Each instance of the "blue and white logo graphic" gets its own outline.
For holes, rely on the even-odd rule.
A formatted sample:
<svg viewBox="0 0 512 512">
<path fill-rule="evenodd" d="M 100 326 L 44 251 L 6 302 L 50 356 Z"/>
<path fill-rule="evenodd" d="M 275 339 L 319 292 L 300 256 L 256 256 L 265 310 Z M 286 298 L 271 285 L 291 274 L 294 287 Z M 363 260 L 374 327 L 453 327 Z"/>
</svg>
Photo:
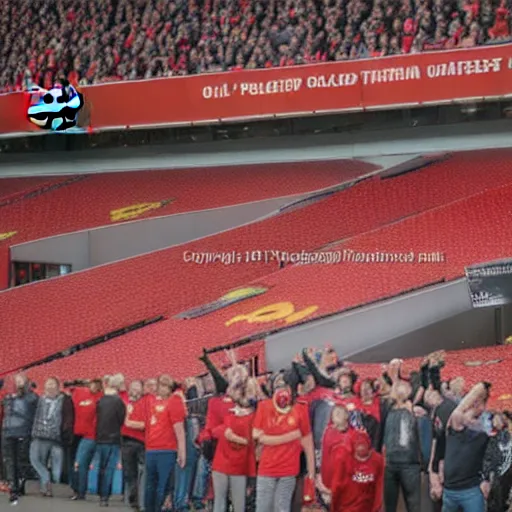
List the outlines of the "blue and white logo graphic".
<svg viewBox="0 0 512 512">
<path fill-rule="evenodd" d="M 78 92 L 75 88 L 65 81 L 61 86 L 57 86 L 49 90 L 39 88 L 35 88 L 30 91 L 34 99 L 28 109 L 27 113 L 29 121 L 43 129 L 57 131 L 63 131 L 76 126 L 78 115 L 84 104 L 83 95 Z"/>
</svg>

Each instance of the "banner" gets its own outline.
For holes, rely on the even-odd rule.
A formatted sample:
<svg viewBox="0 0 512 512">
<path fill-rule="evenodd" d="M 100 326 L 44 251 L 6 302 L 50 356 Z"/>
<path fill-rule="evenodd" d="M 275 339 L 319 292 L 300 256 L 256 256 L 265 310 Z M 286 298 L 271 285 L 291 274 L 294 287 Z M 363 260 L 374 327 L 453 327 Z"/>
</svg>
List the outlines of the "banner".
<svg viewBox="0 0 512 512">
<path fill-rule="evenodd" d="M 512 259 L 507 259 L 473 265 L 466 268 L 465 271 L 473 307 L 477 308 L 481 307 L 500 306 L 512 303 Z"/>
<path fill-rule="evenodd" d="M 377 58 L 258 70 L 231 71 L 220 73 L 113 83 L 84 87 L 80 89 L 90 107 L 90 122 L 92 129 L 115 129 L 230 121 L 341 112 L 381 108 L 398 108 L 429 104 L 440 104 L 457 100 L 476 100 L 500 98 L 512 93 L 512 44 L 467 49 Z M 26 118 L 24 93 L 0 95 L 0 133 L 37 130 Z"/>
</svg>

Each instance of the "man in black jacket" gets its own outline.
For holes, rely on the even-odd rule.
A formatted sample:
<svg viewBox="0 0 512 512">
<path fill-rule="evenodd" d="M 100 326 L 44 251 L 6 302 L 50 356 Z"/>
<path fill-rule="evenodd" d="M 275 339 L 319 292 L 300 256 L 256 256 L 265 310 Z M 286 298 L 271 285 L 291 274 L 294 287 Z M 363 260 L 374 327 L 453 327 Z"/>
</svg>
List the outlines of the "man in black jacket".
<svg viewBox="0 0 512 512">
<path fill-rule="evenodd" d="M 112 483 L 116 467 L 120 460 L 121 436 L 121 430 L 125 421 L 126 411 L 126 407 L 122 400 L 118 394 L 123 381 L 117 376 L 113 376 L 108 378 L 108 384 L 105 390 L 104 395 L 97 403 L 96 449 L 99 456 L 100 482 L 100 506 L 108 506 L 108 502 L 111 492 Z"/>
<path fill-rule="evenodd" d="M 20 495 L 24 490 L 24 482 L 30 467 L 29 458 L 29 449 L 33 424 L 38 401 L 37 395 L 33 392 L 27 377 L 21 373 L 14 377 L 16 392 L 5 397 L 4 402 L 4 415 L 2 427 L 2 440 L 4 464 L 6 475 L 10 490 L 10 504 L 17 504 Z"/>
<path fill-rule="evenodd" d="M 489 438 L 487 434 L 483 415 L 489 395 L 491 384 L 482 382 L 473 387 L 452 413 L 447 423 L 445 450 L 443 503 L 443 511 L 450 512 L 462 508 L 467 511 L 476 512 L 486 512 L 486 502 L 490 488 L 490 484 L 483 475 L 483 462 Z"/>
</svg>

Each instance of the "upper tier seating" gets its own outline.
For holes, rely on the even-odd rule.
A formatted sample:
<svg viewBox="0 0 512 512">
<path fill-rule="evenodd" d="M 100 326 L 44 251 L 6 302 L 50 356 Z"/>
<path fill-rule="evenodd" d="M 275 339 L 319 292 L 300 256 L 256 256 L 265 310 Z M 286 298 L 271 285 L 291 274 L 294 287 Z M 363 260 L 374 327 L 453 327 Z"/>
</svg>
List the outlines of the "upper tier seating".
<svg viewBox="0 0 512 512">
<path fill-rule="evenodd" d="M 135 219 L 195 211 L 311 192 L 336 185 L 376 170 L 377 166 L 356 160 L 323 161 L 263 165 L 243 165 L 223 167 L 171 170 L 137 171 L 122 173 L 97 174 L 53 179 L 57 185 L 34 197 L 0 207 L 0 233 L 17 233 L 3 242 L 0 236 L 0 289 L 7 288 L 8 246 L 47 237 L 111 224 L 132 219 L 111 217 L 112 211 L 144 203 L 156 203 L 158 207 L 146 211 Z M 13 180 L 7 180 L 6 189 L 13 190 Z M 4 181 L 0 178 L 0 198 Z"/>
<path fill-rule="evenodd" d="M 58 0 L 50 2 L 46 0 L 0 0 L 0 93 L 31 87 L 34 83 L 49 89 L 57 78 L 66 77 L 73 83 L 82 85 L 112 81 L 282 66 L 410 53 L 439 49 L 464 48 L 510 39 L 510 12 L 507 0 L 180 0 L 173 1 L 157 0 Z"/>
<path fill-rule="evenodd" d="M 512 187 L 511 150 L 458 153 L 450 159 L 426 169 L 391 179 L 366 182 L 307 207 L 179 247 L 164 250 L 52 280 L 14 289 L 0 294 L 0 324 L 4 325 L 3 336 L 10 341 L 2 356 L 0 372 L 12 370 L 15 366 L 32 362 L 86 340 L 161 314 L 172 315 L 216 299 L 231 289 L 257 279 L 270 289 L 267 293 L 250 301 L 251 310 L 290 298 L 298 308 L 319 304 L 318 316 L 354 307 L 445 279 L 462 276 L 466 264 L 509 256 L 512 245 L 509 218 L 509 198 Z M 217 264 L 195 265 L 183 261 L 183 251 L 208 252 L 277 249 L 291 251 L 311 250 L 344 240 L 332 249 L 350 249 L 368 252 L 443 252 L 447 260 L 440 263 L 377 263 L 363 264 L 348 262 L 333 266 L 319 265 L 289 267 L 279 272 L 276 262 L 227 265 Z M 241 308 L 248 312 L 245 302 L 201 319 L 200 345 L 188 344 L 194 354 L 197 346 L 214 346 L 257 332 L 258 325 L 240 323 L 227 330 L 219 328 Z M 190 330 L 180 334 L 192 340 L 195 321 L 179 322 Z M 178 321 L 168 320 L 167 341 L 177 336 L 173 326 Z M 38 311 L 29 324 L 25 320 L 27 311 Z"/>
</svg>

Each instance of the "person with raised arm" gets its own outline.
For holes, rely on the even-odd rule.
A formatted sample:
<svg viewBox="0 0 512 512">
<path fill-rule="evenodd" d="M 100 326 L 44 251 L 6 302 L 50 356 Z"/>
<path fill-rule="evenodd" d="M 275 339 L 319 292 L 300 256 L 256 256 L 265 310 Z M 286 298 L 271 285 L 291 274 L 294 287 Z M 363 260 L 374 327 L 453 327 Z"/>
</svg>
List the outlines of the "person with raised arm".
<svg viewBox="0 0 512 512">
<path fill-rule="evenodd" d="M 455 512 L 461 509 L 465 512 L 486 512 L 486 501 L 490 488 L 490 484 L 483 475 L 483 462 L 489 439 L 484 422 L 484 413 L 490 392 L 491 384 L 486 382 L 481 382 L 474 386 L 453 411 L 448 421 L 447 426 L 444 471 L 443 512 Z"/>
<path fill-rule="evenodd" d="M 212 475 L 214 494 L 214 512 L 225 512 L 229 494 L 234 512 L 244 512 L 246 508 L 246 503 L 248 479 L 256 476 L 256 462 L 254 442 L 252 438 L 252 431 L 255 408 L 255 393 L 251 393 L 246 384 L 229 386 L 227 393 L 234 400 L 234 406 L 224 420 L 223 424 L 215 429 L 213 435 L 218 441 L 212 465 Z"/>
</svg>

